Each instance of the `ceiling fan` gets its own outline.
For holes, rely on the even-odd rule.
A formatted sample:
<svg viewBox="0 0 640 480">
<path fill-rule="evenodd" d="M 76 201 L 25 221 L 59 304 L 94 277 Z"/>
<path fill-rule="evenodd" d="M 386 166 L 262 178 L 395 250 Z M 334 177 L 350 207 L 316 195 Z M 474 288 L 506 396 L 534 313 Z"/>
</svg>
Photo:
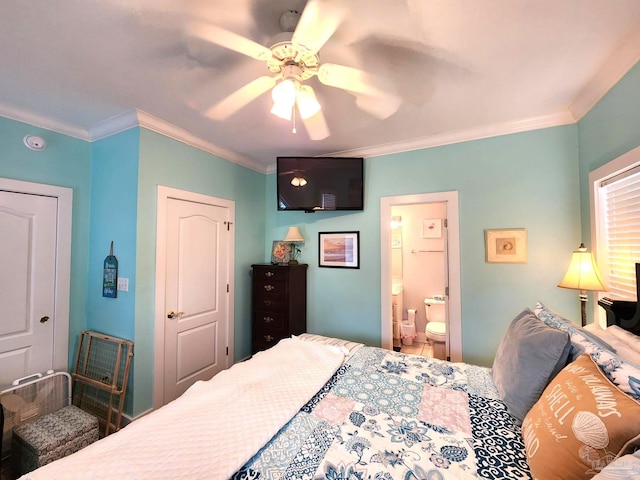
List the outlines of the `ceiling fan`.
<svg viewBox="0 0 640 480">
<path fill-rule="evenodd" d="M 215 120 L 223 120 L 271 89 L 274 103 L 271 113 L 281 118 L 294 121 L 293 131 L 295 132 L 295 116 L 297 110 L 311 139 L 320 140 L 329 136 L 329 130 L 313 88 L 304 82 L 315 75 L 323 85 L 345 90 L 356 97 L 356 105 L 363 110 L 379 118 L 386 118 L 394 113 L 400 105 L 400 98 L 392 93 L 383 80 L 359 69 L 332 63 L 320 63 L 318 52 L 334 33 L 342 21 L 345 11 L 342 2 L 331 2 L 324 0 L 310 0 L 301 14 L 291 10 L 284 12 L 279 20 L 283 32 L 272 39 L 271 45 L 267 47 L 235 33 L 204 22 L 192 23 L 189 31 L 190 35 L 261 61 L 265 62 L 270 74 L 256 78 L 231 94 L 206 111 L 204 115 Z"/>
</svg>

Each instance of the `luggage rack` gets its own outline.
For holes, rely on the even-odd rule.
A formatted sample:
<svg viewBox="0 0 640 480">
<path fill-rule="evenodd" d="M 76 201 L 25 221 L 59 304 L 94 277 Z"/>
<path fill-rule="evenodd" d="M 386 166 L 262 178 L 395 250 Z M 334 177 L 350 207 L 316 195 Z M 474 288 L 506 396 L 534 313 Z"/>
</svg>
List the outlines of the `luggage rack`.
<svg viewBox="0 0 640 480">
<path fill-rule="evenodd" d="M 100 436 L 106 436 L 120 429 L 131 359 L 133 355 L 133 342 L 92 331 L 81 332 L 74 372 L 72 373 L 73 383 L 73 404 L 96 416 L 100 423 Z"/>
</svg>

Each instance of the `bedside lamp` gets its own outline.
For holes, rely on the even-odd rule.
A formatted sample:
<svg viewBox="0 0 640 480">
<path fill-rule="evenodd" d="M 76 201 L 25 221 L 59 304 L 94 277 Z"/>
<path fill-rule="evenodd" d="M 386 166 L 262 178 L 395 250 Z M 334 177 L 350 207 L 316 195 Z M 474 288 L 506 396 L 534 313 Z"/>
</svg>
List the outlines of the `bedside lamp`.
<svg viewBox="0 0 640 480">
<path fill-rule="evenodd" d="M 304 243 L 304 239 L 301 234 L 298 227 L 289 227 L 288 231 L 283 241 L 289 243 L 291 247 L 291 251 L 289 263 L 291 265 L 297 265 L 298 263 L 296 257 L 300 250 L 297 244 Z"/>
<path fill-rule="evenodd" d="M 593 254 L 588 252 L 586 248 L 582 242 L 577 250 L 573 252 L 570 264 L 564 277 L 557 287 L 579 290 L 579 297 L 581 304 L 581 318 L 582 326 L 586 326 L 586 303 L 588 299 L 587 291 L 606 291 L 607 289 L 601 277 L 594 259 Z"/>
</svg>

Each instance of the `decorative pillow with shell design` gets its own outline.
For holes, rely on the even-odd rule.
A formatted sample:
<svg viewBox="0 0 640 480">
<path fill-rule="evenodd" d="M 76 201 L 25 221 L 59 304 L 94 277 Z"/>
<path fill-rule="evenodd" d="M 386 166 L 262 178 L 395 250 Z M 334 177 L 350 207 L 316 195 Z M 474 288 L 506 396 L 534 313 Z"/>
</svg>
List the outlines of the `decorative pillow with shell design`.
<svg viewBox="0 0 640 480">
<path fill-rule="evenodd" d="M 523 421 L 522 430 L 529 465 L 534 478 L 543 480 L 554 479 L 576 479 L 591 478 L 619 456 L 634 450 L 640 443 L 640 403 L 624 393 L 607 378 L 589 355 L 583 355 L 563 369 L 550 383 Z"/>
</svg>

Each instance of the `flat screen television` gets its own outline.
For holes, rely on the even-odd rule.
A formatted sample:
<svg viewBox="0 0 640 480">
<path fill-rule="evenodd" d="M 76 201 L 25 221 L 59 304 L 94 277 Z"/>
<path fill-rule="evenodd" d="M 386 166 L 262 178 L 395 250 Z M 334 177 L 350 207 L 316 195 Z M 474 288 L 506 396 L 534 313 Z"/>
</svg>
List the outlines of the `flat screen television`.
<svg viewBox="0 0 640 480">
<path fill-rule="evenodd" d="M 363 210 L 364 197 L 363 187 L 364 165 L 363 158 L 347 157 L 277 157 L 276 171 L 277 175 L 277 208 L 281 211 L 295 210 L 309 212 L 343 210 Z"/>
</svg>

